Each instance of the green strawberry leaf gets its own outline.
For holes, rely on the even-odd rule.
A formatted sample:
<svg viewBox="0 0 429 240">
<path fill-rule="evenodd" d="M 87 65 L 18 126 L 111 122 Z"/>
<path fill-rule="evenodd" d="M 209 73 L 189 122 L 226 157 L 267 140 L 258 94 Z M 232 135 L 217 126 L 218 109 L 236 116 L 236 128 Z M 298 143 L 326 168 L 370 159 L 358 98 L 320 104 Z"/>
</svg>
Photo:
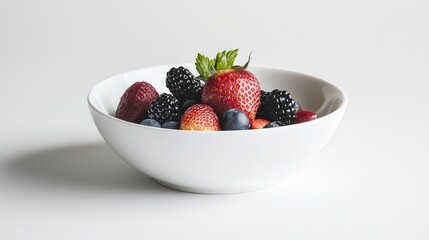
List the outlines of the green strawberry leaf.
<svg viewBox="0 0 429 240">
<path fill-rule="evenodd" d="M 231 68 L 229 67 L 233 66 L 235 60 L 238 54 L 238 50 L 240 49 L 233 49 L 235 50 L 231 50 L 226 53 L 226 56 L 228 68 Z"/>
<path fill-rule="evenodd" d="M 220 71 L 228 69 L 246 69 L 251 59 L 252 52 L 249 54 L 249 58 L 247 62 L 244 66 L 240 66 L 234 65 L 234 63 L 238 54 L 238 49 L 233 49 L 235 50 L 223 51 L 218 53 L 214 59 L 211 59 L 202 54 L 198 53 L 195 65 L 197 70 L 200 75 L 194 78 L 198 80 L 207 81 L 211 77 L 218 73 Z"/>
<path fill-rule="evenodd" d="M 199 77 L 202 79 L 206 79 L 211 77 L 212 76 L 210 68 L 212 67 L 214 63 L 212 62 L 215 62 L 204 55 L 199 53 L 198 53 L 196 60 L 195 67 L 196 65 L 196 69 L 200 75 Z"/>
<path fill-rule="evenodd" d="M 215 67 L 216 71 L 219 71 L 227 69 L 228 65 L 227 57 L 226 55 L 226 51 L 223 51 L 218 53 L 215 59 Z"/>
<path fill-rule="evenodd" d="M 233 50 L 227 51 L 225 49 L 224 51 L 217 53 L 215 60 L 215 69 L 218 71 L 224 70 L 228 69 L 232 67 L 236 58 L 238 54 L 238 49 Z"/>
</svg>

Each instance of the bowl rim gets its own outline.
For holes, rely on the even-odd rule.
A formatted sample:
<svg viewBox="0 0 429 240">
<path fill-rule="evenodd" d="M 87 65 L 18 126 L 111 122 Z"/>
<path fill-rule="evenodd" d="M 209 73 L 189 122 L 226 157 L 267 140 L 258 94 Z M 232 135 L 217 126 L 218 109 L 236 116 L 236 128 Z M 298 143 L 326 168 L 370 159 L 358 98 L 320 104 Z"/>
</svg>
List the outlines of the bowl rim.
<svg viewBox="0 0 429 240">
<path fill-rule="evenodd" d="M 174 131 L 175 133 L 192 134 L 235 134 L 239 133 L 243 134 L 248 134 L 257 132 L 261 131 L 254 131 L 252 129 L 248 129 L 252 131 L 229 130 L 231 131 L 187 131 L 176 129 L 159 128 L 147 126 L 135 123 L 130 122 L 117 118 L 102 111 L 95 107 L 91 101 L 90 98 L 96 88 L 101 84 L 113 78 L 121 76 L 125 74 L 136 72 L 145 69 L 149 69 L 153 68 L 177 66 L 189 65 L 193 63 L 174 63 L 172 64 L 166 64 L 149 66 L 131 70 L 119 73 L 106 78 L 99 82 L 90 89 L 87 95 L 87 101 L 89 108 L 96 112 L 101 116 L 111 121 L 115 121 L 121 124 L 126 124 L 134 127 L 153 130 L 158 131 Z M 270 128 L 262 129 L 265 131 L 282 130 L 294 128 L 307 126 L 311 124 L 316 124 L 321 121 L 326 120 L 333 117 L 338 114 L 341 114 L 341 112 L 346 110 L 348 102 L 348 98 L 345 92 L 341 88 L 336 85 L 332 83 L 309 74 L 304 73 L 280 67 L 271 66 L 258 64 L 253 64 L 249 67 L 263 68 L 268 70 L 285 71 L 290 73 L 304 76 L 331 86 L 338 90 L 341 95 L 343 101 L 337 109 L 330 113 L 311 121 L 295 124 L 288 125 L 284 127 L 276 128 Z M 253 129 L 255 130 L 263 130 L 261 129 Z"/>
</svg>

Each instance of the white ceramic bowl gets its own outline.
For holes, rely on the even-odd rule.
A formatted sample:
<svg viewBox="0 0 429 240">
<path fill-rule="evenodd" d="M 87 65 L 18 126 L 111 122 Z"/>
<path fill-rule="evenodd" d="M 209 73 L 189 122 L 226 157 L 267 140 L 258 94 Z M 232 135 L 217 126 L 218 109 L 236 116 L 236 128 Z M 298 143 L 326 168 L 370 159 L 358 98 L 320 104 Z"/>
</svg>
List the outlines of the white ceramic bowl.
<svg viewBox="0 0 429 240">
<path fill-rule="evenodd" d="M 175 64 L 145 68 L 117 75 L 100 82 L 89 93 L 88 98 L 89 108 L 97 128 L 106 142 L 123 160 L 163 185 L 180 190 L 199 193 L 222 194 L 244 192 L 267 187 L 281 180 L 286 174 L 313 157 L 321 150 L 333 135 L 343 116 L 347 103 L 347 98 L 344 92 L 337 87 L 323 80 L 307 75 L 286 70 L 262 66 L 252 66 L 248 69 L 258 77 L 262 90 L 283 89 L 289 91 L 296 100 L 306 109 L 316 112 L 319 118 L 309 122 L 282 127 L 257 130 L 202 132 L 173 130 L 150 127 L 131 123 L 113 117 L 121 95 L 134 82 L 143 80 L 151 83 L 160 93 L 169 91 L 165 86 L 165 74 L 171 67 L 184 66 L 192 71 L 194 64 Z"/>
</svg>

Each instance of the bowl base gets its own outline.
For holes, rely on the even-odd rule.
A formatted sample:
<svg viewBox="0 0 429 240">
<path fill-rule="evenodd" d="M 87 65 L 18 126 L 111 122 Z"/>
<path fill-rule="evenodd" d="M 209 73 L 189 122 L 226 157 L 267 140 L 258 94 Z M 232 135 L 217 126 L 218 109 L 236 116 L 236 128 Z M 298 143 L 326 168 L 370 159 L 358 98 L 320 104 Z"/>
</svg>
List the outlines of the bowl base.
<svg viewBox="0 0 429 240">
<path fill-rule="evenodd" d="M 274 185 L 278 183 L 281 179 L 278 180 L 267 184 L 256 185 L 243 187 L 231 188 L 206 188 L 192 187 L 175 184 L 166 182 L 158 179 L 152 178 L 155 182 L 165 187 L 184 192 L 203 194 L 221 195 L 224 194 L 233 194 L 249 192 L 264 189 Z"/>
</svg>

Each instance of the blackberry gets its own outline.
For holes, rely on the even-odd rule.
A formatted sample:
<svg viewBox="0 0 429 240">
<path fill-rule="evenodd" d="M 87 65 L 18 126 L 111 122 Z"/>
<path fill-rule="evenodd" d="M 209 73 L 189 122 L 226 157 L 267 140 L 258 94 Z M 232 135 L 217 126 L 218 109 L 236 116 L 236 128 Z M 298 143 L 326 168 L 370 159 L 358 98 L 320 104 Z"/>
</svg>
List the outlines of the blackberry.
<svg viewBox="0 0 429 240">
<path fill-rule="evenodd" d="M 271 92 L 266 92 L 262 90 L 261 89 L 260 104 L 260 105 L 258 109 L 256 118 L 268 119 L 269 118 L 268 111 L 267 106 L 268 108 L 268 100 L 270 93 Z"/>
<path fill-rule="evenodd" d="M 268 119 L 271 121 L 280 121 L 288 125 L 294 123 L 296 116 L 295 101 L 292 97 L 291 94 L 286 91 L 282 90 L 274 89 L 271 93 L 268 98 L 268 110 L 270 118 Z"/>
<path fill-rule="evenodd" d="M 193 74 L 187 69 L 181 66 L 177 68 L 172 68 L 167 72 L 166 81 L 166 86 L 174 96 L 180 100 L 193 99 L 197 100 L 197 101 L 201 99 L 202 90 L 203 86 L 201 81 L 195 79 Z"/>
<path fill-rule="evenodd" d="M 178 121 L 179 119 L 179 103 L 177 99 L 177 98 L 170 94 L 164 93 L 163 92 L 156 100 L 151 103 L 147 111 L 148 115 L 148 117 L 157 121 L 162 125 L 164 123 L 170 121 Z"/>
</svg>

